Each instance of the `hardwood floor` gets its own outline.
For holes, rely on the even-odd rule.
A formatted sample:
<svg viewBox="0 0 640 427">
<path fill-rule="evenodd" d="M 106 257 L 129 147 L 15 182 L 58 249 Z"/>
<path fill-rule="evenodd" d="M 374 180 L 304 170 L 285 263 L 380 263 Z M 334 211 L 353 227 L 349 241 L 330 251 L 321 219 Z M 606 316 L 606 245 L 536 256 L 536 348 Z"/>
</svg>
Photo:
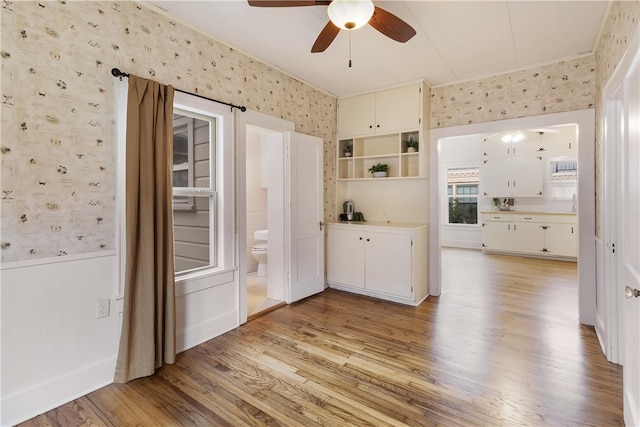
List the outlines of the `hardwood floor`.
<svg viewBox="0 0 640 427">
<path fill-rule="evenodd" d="M 178 355 L 177 364 L 163 367 L 156 375 L 124 385 L 112 384 L 27 422 L 23 426 L 95 425 L 114 426 L 138 425 L 155 426 L 308 426 L 319 425 L 423 426 L 489 425 L 516 426 L 622 426 L 622 367 L 608 363 L 601 351 L 593 328 L 582 326 L 577 321 L 577 276 L 575 263 L 486 255 L 476 251 L 443 249 L 443 294 L 438 298 L 430 297 L 418 307 L 410 307 L 332 290 L 266 314 L 226 334 Z"/>
</svg>

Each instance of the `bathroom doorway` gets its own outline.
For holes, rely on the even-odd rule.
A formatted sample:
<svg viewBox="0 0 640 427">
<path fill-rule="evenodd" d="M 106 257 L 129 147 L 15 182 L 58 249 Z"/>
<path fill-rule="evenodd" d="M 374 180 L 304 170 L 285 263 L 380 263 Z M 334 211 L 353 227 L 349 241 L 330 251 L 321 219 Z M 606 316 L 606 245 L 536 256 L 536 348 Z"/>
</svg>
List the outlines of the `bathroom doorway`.
<svg viewBox="0 0 640 427">
<path fill-rule="evenodd" d="M 282 132 L 248 123 L 246 129 L 245 161 L 246 171 L 245 193 L 246 197 L 246 268 L 247 314 L 248 320 L 284 305 L 284 195 L 284 136 Z"/>
<path fill-rule="evenodd" d="M 237 137 L 235 171 L 236 181 L 237 243 L 236 247 L 239 323 L 244 324 L 248 320 L 287 303 L 291 303 L 323 291 L 325 286 L 324 263 L 323 140 L 317 137 L 296 133 L 294 123 L 253 111 L 247 111 L 237 117 L 236 128 Z"/>
</svg>

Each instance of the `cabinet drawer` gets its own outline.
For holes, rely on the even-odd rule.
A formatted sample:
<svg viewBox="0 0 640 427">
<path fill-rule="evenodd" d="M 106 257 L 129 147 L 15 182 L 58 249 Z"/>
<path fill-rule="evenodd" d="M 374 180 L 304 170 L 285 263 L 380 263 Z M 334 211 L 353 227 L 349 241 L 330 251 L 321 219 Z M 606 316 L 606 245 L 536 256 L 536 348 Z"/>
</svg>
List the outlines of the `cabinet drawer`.
<svg viewBox="0 0 640 427">
<path fill-rule="evenodd" d="M 514 214 L 512 217 L 512 221 L 517 222 L 536 222 L 541 223 L 545 221 L 545 217 L 544 215 L 534 214 Z"/>
<path fill-rule="evenodd" d="M 577 224 L 576 215 L 551 215 L 547 214 L 546 216 L 545 214 L 545 221 L 546 223 L 569 224 Z"/>
<path fill-rule="evenodd" d="M 512 215 L 510 214 L 506 214 L 497 212 L 494 214 L 495 213 L 487 214 L 489 213 L 482 214 L 482 221 L 485 222 L 508 222 L 512 221 Z"/>
</svg>

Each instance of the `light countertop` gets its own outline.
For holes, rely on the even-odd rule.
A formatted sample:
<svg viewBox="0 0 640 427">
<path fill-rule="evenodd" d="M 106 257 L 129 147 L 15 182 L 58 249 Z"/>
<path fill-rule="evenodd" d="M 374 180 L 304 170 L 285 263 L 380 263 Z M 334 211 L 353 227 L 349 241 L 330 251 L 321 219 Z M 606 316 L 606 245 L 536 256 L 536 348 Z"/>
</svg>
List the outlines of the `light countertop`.
<svg viewBox="0 0 640 427">
<path fill-rule="evenodd" d="M 479 213 L 486 214 L 512 214 L 535 215 L 575 215 L 578 213 L 573 211 L 537 211 L 515 210 L 502 211 L 500 210 L 490 210 L 488 211 L 482 211 Z"/>
<path fill-rule="evenodd" d="M 378 221 L 337 221 L 329 223 L 329 224 L 348 227 L 355 226 L 353 227 L 361 226 L 382 227 L 386 228 L 407 229 L 413 230 L 428 227 L 428 224 L 424 223 L 410 223 Z"/>
</svg>

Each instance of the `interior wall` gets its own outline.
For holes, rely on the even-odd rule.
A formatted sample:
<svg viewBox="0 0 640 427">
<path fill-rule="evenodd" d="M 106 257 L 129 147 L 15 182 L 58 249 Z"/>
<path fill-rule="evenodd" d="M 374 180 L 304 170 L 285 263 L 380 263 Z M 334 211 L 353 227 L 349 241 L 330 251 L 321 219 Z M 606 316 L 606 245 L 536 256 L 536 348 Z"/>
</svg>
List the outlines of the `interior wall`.
<svg viewBox="0 0 640 427">
<path fill-rule="evenodd" d="M 430 125 L 431 129 L 495 121 L 594 108 L 595 102 L 595 87 L 596 67 L 594 54 L 573 59 L 456 84 L 432 87 L 431 116 Z"/>
<path fill-rule="evenodd" d="M 115 80 L 109 72 L 113 67 L 194 93 L 238 104 L 294 123 L 297 131 L 323 138 L 325 146 L 325 193 L 333 193 L 336 122 L 336 102 L 335 98 L 229 48 L 151 10 L 152 5 L 125 1 L 105 2 L 42 2 L 3 2 L 1 29 L 2 58 L 1 151 L 1 209 L 2 315 L 1 340 L 2 344 L 1 425 L 12 425 L 111 382 L 119 332 L 119 315 L 113 299 L 118 288 L 116 241 Z M 205 332 L 238 323 L 238 281 L 233 281 L 187 290 L 178 296 L 179 344 L 182 349 L 208 338 Z M 112 299 L 110 316 L 96 320 L 97 301 L 101 298 Z M 325 197 L 325 212 L 329 220 L 335 212 L 334 197 Z M 102 259 L 99 269 L 85 261 L 86 257 Z M 232 318 L 216 319 L 216 313 L 237 313 Z M 68 356 L 77 351 L 81 356 Z"/>
<path fill-rule="evenodd" d="M 267 229 L 268 211 L 267 202 L 268 192 L 267 188 L 263 187 L 262 170 L 266 165 L 262 160 L 263 152 L 262 148 L 265 143 L 262 140 L 260 133 L 248 131 L 246 139 L 246 181 L 247 241 L 247 272 L 257 271 L 258 263 L 251 254 L 251 247 L 256 244 L 265 242 L 256 241 L 254 237 L 254 231 Z"/>
</svg>

